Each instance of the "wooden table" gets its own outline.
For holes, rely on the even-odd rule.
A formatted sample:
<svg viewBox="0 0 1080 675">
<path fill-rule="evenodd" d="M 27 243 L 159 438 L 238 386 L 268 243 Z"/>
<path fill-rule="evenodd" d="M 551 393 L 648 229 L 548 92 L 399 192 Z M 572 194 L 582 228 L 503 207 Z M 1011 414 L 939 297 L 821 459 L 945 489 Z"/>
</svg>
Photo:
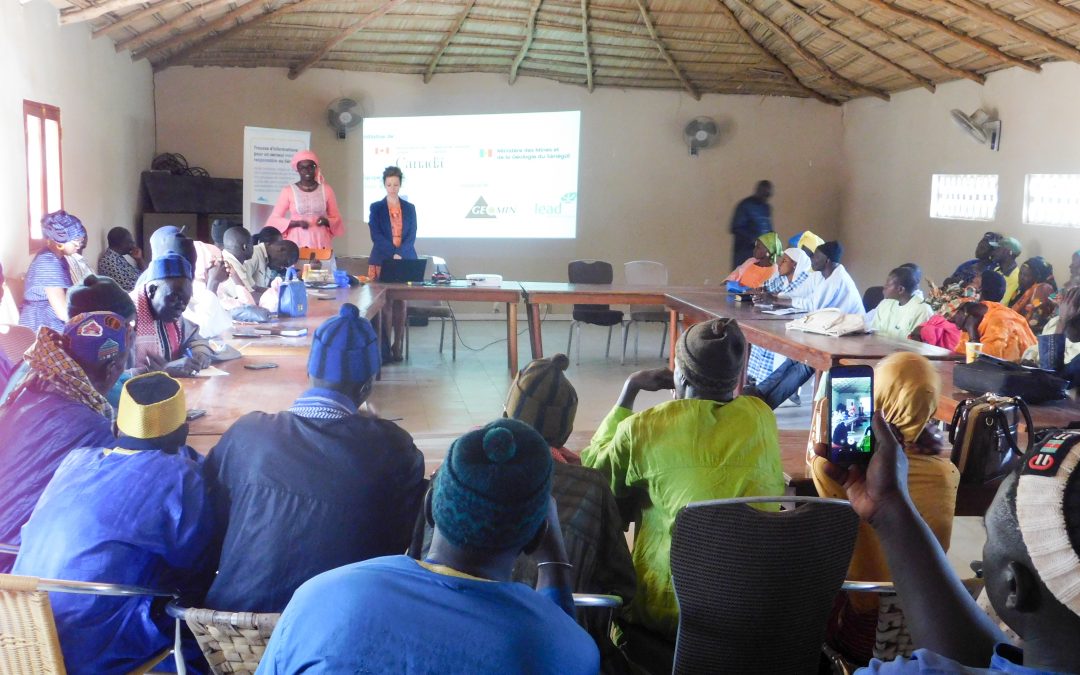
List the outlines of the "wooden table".
<svg viewBox="0 0 1080 675">
<path fill-rule="evenodd" d="M 516 282 L 503 282 L 499 287 L 456 284 L 448 285 L 394 284 L 373 284 L 376 288 L 385 292 L 387 301 L 429 300 L 434 301 L 497 302 L 505 303 L 507 330 L 507 356 L 508 368 L 511 378 L 517 374 L 518 364 L 517 305 L 522 295 L 522 286 Z"/>
<path fill-rule="evenodd" d="M 878 360 L 898 351 L 907 351 L 920 354 L 931 360 L 955 360 L 957 355 L 948 350 L 914 341 L 871 334 L 836 337 L 786 330 L 786 322 L 801 315 L 782 317 L 764 314 L 747 303 L 733 302 L 727 293 L 719 290 L 708 292 L 701 289 L 687 291 L 678 289 L 667 292 L 665 303 L 671 312 L 672 335 L 677 336 L 677 315 L 683 313 L 702 319 L 724 317 L 736 319 L 749 343 L 810 366 L 820 372 L 839 364 L 842 359 Z"/>
</svg>

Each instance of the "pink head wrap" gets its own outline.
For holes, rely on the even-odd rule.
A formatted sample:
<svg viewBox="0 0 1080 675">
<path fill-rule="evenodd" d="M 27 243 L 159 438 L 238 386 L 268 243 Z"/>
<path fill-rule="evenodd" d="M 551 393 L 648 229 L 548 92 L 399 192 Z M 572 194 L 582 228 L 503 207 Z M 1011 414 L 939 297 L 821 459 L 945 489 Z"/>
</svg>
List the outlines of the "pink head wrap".
<svg viewBox="0 0 1080 675">
<path fill-rule="evenodd" d="M 295 153 L 291 160 L 291 165 L 294 170 L 298 170 L 298 164 L 303 161 L 311 161 L 315 163 L 317 168 L 316 181 L 321 184 L 325 181 L 321 169 L 321 164 L 316 154 L 309 150 L 302 150 L 296 153 Z"/>
</svg>

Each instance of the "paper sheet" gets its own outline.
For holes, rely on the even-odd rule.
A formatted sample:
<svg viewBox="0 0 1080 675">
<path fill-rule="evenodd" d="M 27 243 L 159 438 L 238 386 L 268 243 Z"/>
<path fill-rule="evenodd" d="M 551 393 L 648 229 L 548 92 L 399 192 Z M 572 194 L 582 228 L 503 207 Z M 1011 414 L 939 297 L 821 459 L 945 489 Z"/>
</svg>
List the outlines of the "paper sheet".
<svg viewBox="0 0 1080 675">
<path fill-rule="evenodd" d="M 777 309 L 765 310 L 761 313 L 780 316 L 803 313 L 806 311 L 791 307 L 786 307 Z"/>
<path fill-rule="evenodd" d="M 210 366 L 196 373 L 195 377 L 206 378 L 212 377 L 227 376 L 229 375 L 229 373 L 214 366 Z"/>
</svg>

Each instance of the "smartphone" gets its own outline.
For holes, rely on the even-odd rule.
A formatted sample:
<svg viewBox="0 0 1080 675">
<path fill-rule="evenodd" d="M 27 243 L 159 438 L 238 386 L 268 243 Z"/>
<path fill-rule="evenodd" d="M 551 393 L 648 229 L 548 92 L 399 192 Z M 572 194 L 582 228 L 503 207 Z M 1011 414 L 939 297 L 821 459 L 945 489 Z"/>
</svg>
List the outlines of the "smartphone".
<svg viewBox="0 0 1080 675">
<path fill-rule="evenodd" d="M 875 451 L 871 423 L 873 415 L 873 368 L 867 365 L 836 366 L 828 371 L 828 400 L 830 436 L 828 460 L 839 465 L 867 464 Z"/>
<path fill-rule="evenodd" d="M 186 420 L 190 422 L 206 415 L 207 414 L 206 410 L 198 409 L 189 409 L 186 414 Z"/>
<path fill-rule="evenodd" d="M 260 363 L 249 363 L 244 365 L 244 368 L 251 370 L 258 370 L 278 368 L 278 364 L 270 362 L 262 362 Z"/>
</svg>

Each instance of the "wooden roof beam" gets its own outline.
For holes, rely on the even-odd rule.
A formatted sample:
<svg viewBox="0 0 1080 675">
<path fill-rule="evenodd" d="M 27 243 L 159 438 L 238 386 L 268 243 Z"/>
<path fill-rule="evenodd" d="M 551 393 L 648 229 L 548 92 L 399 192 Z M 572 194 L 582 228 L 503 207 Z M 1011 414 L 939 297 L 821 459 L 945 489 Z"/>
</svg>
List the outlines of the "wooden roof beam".
<svg viewBox="0 0 1080 675">
<path fill-rule="evenodd" d="M 887 39 L 898 43 L 917 53 L 922 57 L 933 61 L 937 67 L 958 78 L 968 79 L 981 85 L 985 83 L 985 76 L 975 72 L 955 67 L 942 59 L 935 54 L 924 49 L 887 28 L 873 23 L 845 7 L 836 0 L 825 0 L 827 6 L 840 14 L 843 18 L 853 21 L 865 29 L 881 35 Z"/>
<path fill-rule="evenodd" d="M 936 31 L 1008 64 L 1026 69 L 1033 72 L 1037 72 L 1041 70 L 1040 66 L 1010 55 L 993 46 L 983 42 L 971 36 L 959 32 L 942 22 L 912 11 L 889 3 L 884 0 L 859 0 L 865 4 L 877 9 L 885 11 Z"/>
<path fill-rule="evenodd" d="M 581 0 L 582 28 L 583 51 L 586 69 L 586 85 L 589 92 L 593 92 L 594 88 L 594 69 L 589 39 L 589 29 L 588 0 Z"/>
<path fill-rule="evenodd" d="M 644 0 L 636 0 L 639 10 L 649 34 L 657 47 L 662 57 L 668 64 L 671 69 L 686 91 L 696 100 L 700 100 L 701 95 L 694 86 L 687 79 L 681 69 L 674 60 L 668 51 L 664 43 L 657 32 L 654 26 Z"/>
<path fill-rule="evenodd" d="M 168 38 L 161 42 L 132 53 L 132 59 L 137 60 L 150 57 L 188 42 L 198 40 L 205 35 L 213 31 L 226 28 L 250 14 L 265 6 L 264 0 L 249 0 L 235 9 L 214 20 L 197 26 Z"/>
<path fill-rule="evenodd" d="M 74 7 L 61 10 L 58 19 L 60 25 L 65 25 L 93 20 L 107 13 L 145 2 L 147 0 L 106 0 L 98 4 L 80 8 Z"/>
<path fill-rule="evenodd" d="M 1051 37 L 1040 31 L 991 10 L 985 6 L 966 0 L 947 0 L 948 4 L 956 10 L 969 18 L 992 26 L 1015 37 L 1035 44 L 1045 49 L 1050 53 L 1065 60 L 1080 63 L 1080 50 L 1075 46 Z"/>
<path fill-rule="evenodd" d="M 829 97 L 817 91 L 802 83 L 791 69 L 775 55 L 756 40 L 751 32 L 743 26 L 734 11 L 722 0 L 713 0 L 721 11 L 730 21 L 743 38 L 757 50 L 764 59 L 782 72 L 791 83 L 808 95 L 824 103 L 832 105 L 840 105 L 840 101 Z"/>
<path fill-rule="evenodd" d="M 812 25 L 817 26 L 828 35 L 842 44 L 853 48 L 860 53 L 880 62 L 898 72 L 907 79 L 932 92 L 936 91 L 936 86 L 932 81 L 905 68 L 865 46 L 852 37 L 840 33 L 825 23 L 819 18 L 810 14 L 792 0 L 784 0 L 784 4 L 797 16 Z"/>
<path fill-rule="evenodd" d="M 1033 5 L 1036 10 L 1051 13 L 1063 20 L 1075 23 L 1080 23 L 1080 11 L 1072 7 L 1059 4 L 1053 0 L 1026 0 L 1029 4 Z M 1077 27 L 1075 25 L 1065 30 Z"/>
<path fill-rule="evenodd" d="M 93 30 L 91 34 L 92 38 L 97 38 L 103 35 L 113 33 L 150 17 L 164 10 L 186 2 L 190 2 L 194 4 L 198 4 L 205 0 L 162 0 L 148 7 L 130 13 L 125 15 L 116 21 L 105 25 Z"/>
<path fill-rule="evenodd" d="M 525 39 L 518 53 L 512 63 L 509 75 L 509 83 L 512 84 L 516 81 L 519 68 L 524 60 L 535 36 L 536 21 L 536 17 L 543 0 L 533 0 L 527 21 Z"/>
<path fill-rule="evenodd" d="M 812 53 L 785 31 L 769 17 L 762 13 L 753 6 L 751 0 L 738 0 L 742 7 L 756 20 L 786 44 L 805 61 L 817 70 L 837 87 L 854 91 L 862 95 L 874 96 L 886 101 L 890 100 L 889 94 L 882 90 L 857 83 L 846 78 L 836 72 L 820 58 Z"/>
<path fill-rule="evenodd" d="M 211 0 L 207 3 L 182 13 L 177 16 L 146 31 L 119 41 L 115 45 L 116 51 L 133 50 L 156 39 L 166 36 L 175 30 L 180 29 L 185 25 L 198 20 L 221 8 L 227 8 L 233 0 Z"/>
<path fill-rule="evenodd" d="M 426 68 L 423 80 L 426 85 L 432 78 L 439 61 L 452 41 L 458 34 L 472 9 L 476 0 L 469 0 L 462 11 L 459 15 L 452 29 L 447 34 L 436 53 Z"/>
<path fill-rule="evenodd" d="M 363 18 L 342 30 L 329 40 L 314 54 L 303 62 L 289 69 L 288 79 L 295 79 L 313 65 L 324 58 L 334 47 L 348 39 L 405 1 L 406 0 L 389 0 L 374 10 L 366 14 Z"/>
</svg>

